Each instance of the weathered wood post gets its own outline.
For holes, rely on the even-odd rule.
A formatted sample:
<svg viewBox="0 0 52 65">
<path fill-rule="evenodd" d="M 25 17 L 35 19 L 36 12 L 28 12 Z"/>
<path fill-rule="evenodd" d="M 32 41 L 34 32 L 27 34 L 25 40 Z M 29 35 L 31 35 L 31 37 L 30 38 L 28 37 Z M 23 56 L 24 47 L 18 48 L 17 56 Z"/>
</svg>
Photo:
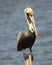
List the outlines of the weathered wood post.
<svg viewBox="0 0 52 65">
<path fill-rule="evenodd" d="M 25 53 L 24 56 L 24 65 L 32 65 L 33 60 L 33 56 L 34 55 L 30 54 Z"/>
</svg>

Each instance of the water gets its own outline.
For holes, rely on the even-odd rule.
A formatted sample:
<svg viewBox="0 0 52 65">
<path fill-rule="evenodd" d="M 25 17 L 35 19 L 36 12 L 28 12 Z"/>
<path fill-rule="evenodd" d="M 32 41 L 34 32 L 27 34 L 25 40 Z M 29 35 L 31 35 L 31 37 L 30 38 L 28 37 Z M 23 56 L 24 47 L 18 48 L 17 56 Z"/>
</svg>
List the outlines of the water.
<svg viewBox="0 0 52 65">
<path fill-rule="evenodd" d="M 24 11 L 23 11 L 25 7 L 29 6 L 33 8 L 35 13 L 35 18 L 37 30 L 39 35 L 33 47 L 33 52 L 34 58 L 33 65 L 52 65 L 52 0 L 27 0 L 29 1 L 22 0 L 24 1 L 18 0 L 20 1 L 16 0 L 0 0 L 0 65 L 24 65 L 23 53 L 22 52 L 18 52 L 16 49 L 16 34 L 20 31 L 26 28 L 28 28 L 28 26 L 25 19 L 24 15 Z"/>
</svg>

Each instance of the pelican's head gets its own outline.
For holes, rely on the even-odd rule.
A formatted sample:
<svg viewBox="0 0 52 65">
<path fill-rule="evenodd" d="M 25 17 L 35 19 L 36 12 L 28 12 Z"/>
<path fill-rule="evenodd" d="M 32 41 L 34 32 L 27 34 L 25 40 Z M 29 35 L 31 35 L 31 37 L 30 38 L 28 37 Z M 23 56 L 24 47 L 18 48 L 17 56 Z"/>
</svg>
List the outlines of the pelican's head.
<svg viewBox="0 0 52 65">
<path fill-rule="evenodd" d="M 37 32 L 34 19 L 34 13 L 32 8 L 28 7 L 24 9 L 25 16 L 28 24 L 29 25 L 29 29 L 31 32 L 35 32 L 36 36 L 38 35 Z"/>
</svg>

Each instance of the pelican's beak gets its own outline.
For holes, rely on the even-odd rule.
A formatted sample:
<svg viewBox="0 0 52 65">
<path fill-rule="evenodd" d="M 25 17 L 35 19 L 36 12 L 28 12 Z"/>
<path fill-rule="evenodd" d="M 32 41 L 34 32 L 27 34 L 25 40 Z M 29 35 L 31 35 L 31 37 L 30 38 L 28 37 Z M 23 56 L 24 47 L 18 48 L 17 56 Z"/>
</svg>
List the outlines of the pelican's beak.
<svg viewBox="0 0 52 65">
<path fill-rule="evenodd" d="M 36 38 L 37 36 L 38 38 L 38 33 L 37 32 L 35 23 L 34 16 L 29 16 L 31 21 L 31 24 L 29 21 L 30 26 L 33 31 L 35 31 Z"/>
</svg>

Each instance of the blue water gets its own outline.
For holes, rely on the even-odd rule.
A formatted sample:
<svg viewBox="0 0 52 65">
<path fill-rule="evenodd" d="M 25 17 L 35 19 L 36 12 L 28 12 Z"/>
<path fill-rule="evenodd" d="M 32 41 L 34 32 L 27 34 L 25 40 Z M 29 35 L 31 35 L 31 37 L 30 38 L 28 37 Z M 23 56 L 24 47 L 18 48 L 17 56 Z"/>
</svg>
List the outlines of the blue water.
<svg viewBox="0 0 52 65">
<path fill-rule="evenodd" d="M 20 1 L 16 0 L 0 0 L 0 65 L 24 65 L 24 61 L 23 54 L 22 52 L 18 52 L 16 49 L 16 34 L 20 31 L 24 29 L 28 28 L 28 27 L 24 14 L 24 8 L 27 7 L 32 7 L 34 11 L 35 15 L 36 27 L 37 27 L 38 35 L 39 35 L 34 45 L 33 44 L 33 49 L 32 47 L 34 58 L 33 65 L 52 65 L 52 0 L 27 0 L 29 1 L 23 0 L 18 0 Z"/>
</svg>

